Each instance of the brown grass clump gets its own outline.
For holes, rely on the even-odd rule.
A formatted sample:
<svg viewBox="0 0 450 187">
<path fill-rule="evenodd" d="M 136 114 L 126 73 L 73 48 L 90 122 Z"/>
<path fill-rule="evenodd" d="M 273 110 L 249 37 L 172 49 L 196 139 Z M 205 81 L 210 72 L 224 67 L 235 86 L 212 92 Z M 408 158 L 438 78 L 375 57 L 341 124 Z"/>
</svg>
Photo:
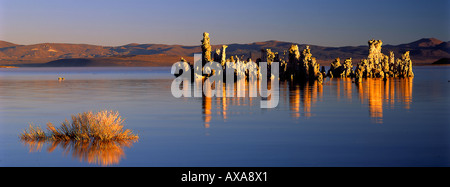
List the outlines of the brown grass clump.
<svg viewBox="0 0 450 187">
<path fill-rule="evenodd" d="M 30 124 L 29 129 L 24 131 L 20 136 L 21 139 L 24 140 L 43 140 L 47 139 L 46 133 L 38 126 L 33 126 L 33 124 Z"/>
<path fill-rule="evenodd" d="M 118 112 L 108 111 L 101 111 L 97 113 L 87 112 L 72 115 L 72 121 L 70 122 L 66 119 L 58 129 L 51 123 L 47 123 L 47 128 L 48 132 L 44 132 L 40 127 L 36 126 L 30 125 L 29 129 L 24 131 L 19 137 L 23 140 L 29 141 L 34 140 L 50 140 L 55 141 L 62 140 L 66 141 L 70 140 L 91 141 L 89 140 L 100 141 L 111 141 L 132 140 L 136 140 L 139 138 L 137 135 L 133 134 L 131 130 L 127 129 L 124 130 L 122 125 L 124 121 L 120 116 Z"/>
</svg>

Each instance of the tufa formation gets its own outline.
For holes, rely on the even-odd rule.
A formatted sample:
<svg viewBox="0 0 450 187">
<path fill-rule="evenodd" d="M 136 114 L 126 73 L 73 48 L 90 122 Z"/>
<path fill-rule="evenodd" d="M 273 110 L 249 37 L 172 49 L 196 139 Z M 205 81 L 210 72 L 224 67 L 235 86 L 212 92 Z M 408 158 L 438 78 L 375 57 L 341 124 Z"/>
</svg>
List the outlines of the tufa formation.
<svg viewBox="0 0 450 187">
<path fill-rule="evenodd" d="M 381 78 L 386 79 L 390 77 L 397 77 L 401 78 L 408 77 L 414 77 L 412 69 L 412 62 L 409 55 L 409 51 L 405 52 L 400 59 L 394 59 L 394 54 L 391 50 L 388 55 L 390 56 L 384 55 L 381 51 L 382 40 L 371 40 L 368 42 L 369 46 L 369 54 L 367 59 L 363 59 L 358 63 L 354 73 L 355 82 L 360 83 L 362 80 L 362 78 Z"/>
<path fill-rule="evenodd" d="M 328 72 L 325 71 L 325 67 L 320 65 L 312 55 L 310 47 L 308 46 L 300 52 L 298 45 L 291 45 L 288 51 L 284 51 L 281 58 L 278 52 L 274 52 L 270 49 L 261 49 L 261 57 L 256 60 L 257 66 L 253 67 L 252 59 L 245 60 L 236 56 L 226 57 L 226 48 L 229 46 L 223 45 L 221 49 L 216 49 L 212 60 L 211 55 L 211 49 L 209 33 L 205 32 L 203 35 L 202 46 L 202 66 L 213 60 L 220 63 L 222 67 L 225 76 L 227 67 L 233 67 L 235 76 L 245 74 L 248 78 L 249 72 L 255 72 L 259 75 L 259 62 L 267 62 L 269 71 L 272 62 L 279 62 L 279 76 L 280 80 L 302 81 L 317 81 L 321 84 L 325 77 L 336 78 L 354 78 L 356 83 L 360 83 L 365 78 L 379 78 L 386 79 L 391 77 L 396 78 L 413 77 L 412 64 L 408 51 L 403 54 L 401 58 L 395 59 L 392 51 L 389 52 L 389 56 L 382 53 L 382 40 L 373 40 L 368 41 L 369 49 L 369 53 L 367 59 L 363 59 L 354 67 L 352 63 L 352 58 L 348 58 L 341 62 L 340 57 L 336 58 L 330 65 Z M 287 52 L 287 60 L 285 57 Z"/>
<path fill-rule="evenodd" d="M 202 50 L 202 65 L 204 66 L 206 63 L 211 61 L 211 49 L 209 33 L 205 32 L 203 34 L 203 39 L 201 40 L 202 44 L 201 46 Z"/>
</svg>

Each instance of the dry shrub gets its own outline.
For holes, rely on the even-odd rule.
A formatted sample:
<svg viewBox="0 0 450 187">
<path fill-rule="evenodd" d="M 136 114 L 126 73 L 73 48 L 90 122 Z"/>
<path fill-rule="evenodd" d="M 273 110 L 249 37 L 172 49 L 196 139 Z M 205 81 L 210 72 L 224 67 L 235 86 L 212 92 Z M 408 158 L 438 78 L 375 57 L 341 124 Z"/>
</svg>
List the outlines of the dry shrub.
<svg viewBox="0 0 450 187">
<path fill-rule="evenodd" d="M 67 119 L 57 128 L 51 123 L 47 123 L 47 133 L 42 130 L 39 126 L 30 125 L 29 129 L 24 131 L 19 137 L 23 140 L 52 140 L 54 141 L 59 140 L 75 140 L 86 141 L 88 140 L 103 141 L 137 140 L 139 137 L 131 132 L 129 129 L 123 129 L 123 123 L 124 121 L 120 116 L 118 112 L 108 111 L 104 110 L 97 113 L 87 112 L 72 115 L 72 120 L 70 123 Z"/>
</svg>

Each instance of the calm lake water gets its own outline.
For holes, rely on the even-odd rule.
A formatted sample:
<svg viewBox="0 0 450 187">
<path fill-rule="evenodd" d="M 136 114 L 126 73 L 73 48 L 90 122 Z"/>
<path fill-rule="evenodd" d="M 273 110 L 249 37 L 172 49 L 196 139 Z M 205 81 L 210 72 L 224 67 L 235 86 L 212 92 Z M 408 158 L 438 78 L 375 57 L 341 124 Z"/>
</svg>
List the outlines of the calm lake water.
<svg viewBox="0 0 450 187">
<path fill-rule="evenodd" d="M 390 79 L 385 82 L 378 79 L 363 80 L 362 85 L 357 85 L 349 79 L 326 79 L 322 85 L 314 84 L 296 85 L 285 82 L 280 82 L 279 105 L 272 109 L 260 109 L 260 98 L 173 98 L 170 89 L 173 78 L 169 68 L 32 68 L 0 69 L 0 166 L 450 166 L 450 96 L 450 66 L 433 67 L 414 67 L 414 79 Z M 139 135 L 139 141 L 134 143 L 114 143 L 110 145 L 85 146 L 77 144 L 43 142 L 25 143 L 20 141 L 18 135 L 32 123 L 44 127 L 47 122 L 58 125 L 73 114 L 89 111 L 99 111 L 104 109 L 118 111 L 125 120 L 125 126 Z M 65 77 L 65 81 L 58 81 L 58 77 Z"/>
</svg>

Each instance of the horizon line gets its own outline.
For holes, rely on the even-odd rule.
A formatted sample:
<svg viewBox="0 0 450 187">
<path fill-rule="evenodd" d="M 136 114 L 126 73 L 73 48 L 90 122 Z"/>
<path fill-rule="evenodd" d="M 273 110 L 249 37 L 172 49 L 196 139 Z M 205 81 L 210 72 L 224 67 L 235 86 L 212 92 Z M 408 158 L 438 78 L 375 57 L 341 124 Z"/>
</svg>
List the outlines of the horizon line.
<svg viewBox="0 0 450 187">
<path fill-rule="evenodd" d="M 179 46 L 186 46 L 188 47 L 201 46 L 201 42 L 197 45 L 174 44 L 152 43 L 139 43 L 133 42 L 121 45 L 110 45 L 96 44 L 88 43 L 66 42 L 45 42 L 26 44 L 21 44 L 9 41 L 4 40 L 0 40 L 0 41 L 9 43 L 22 46 L 32 45 L 47 44 L 62 44 L 83 45 L 91 45 L 105 47 L 118 47 L 130 45 L 158 45 Z M 308 45 L 312 46 L 331 47 L 353 47 L 366 46 L 364 45 L 351 45 L 337 46 L 321 45 L 313 44 L 301 43 L 284 41 L 276 40 L 267 40 L 265 41 L 256 41 L 248 43 L 238 43 L 216 44 L 211 44 L 212 46 L 219 45 L 235 45 L 233 44 L 241 45 L 245 45 L 263 42 L 275 42 L 290 43 L 298 45 Z M 388 44 L 390 43 L 383 44 L 383 46 L 388 45 L 400 45 L 412 43 L 420 40 L 427 39 L 434 39 L 438 40 L 442 42 L 450 42 L 450 41 L 444 41 L 439 39 L 435 37 L 426 37 L 405 43 L 395 44 Z M 366 41 L 368 41 L 376 38 L 372 38 L 368 40 Z"/>
</svg>

